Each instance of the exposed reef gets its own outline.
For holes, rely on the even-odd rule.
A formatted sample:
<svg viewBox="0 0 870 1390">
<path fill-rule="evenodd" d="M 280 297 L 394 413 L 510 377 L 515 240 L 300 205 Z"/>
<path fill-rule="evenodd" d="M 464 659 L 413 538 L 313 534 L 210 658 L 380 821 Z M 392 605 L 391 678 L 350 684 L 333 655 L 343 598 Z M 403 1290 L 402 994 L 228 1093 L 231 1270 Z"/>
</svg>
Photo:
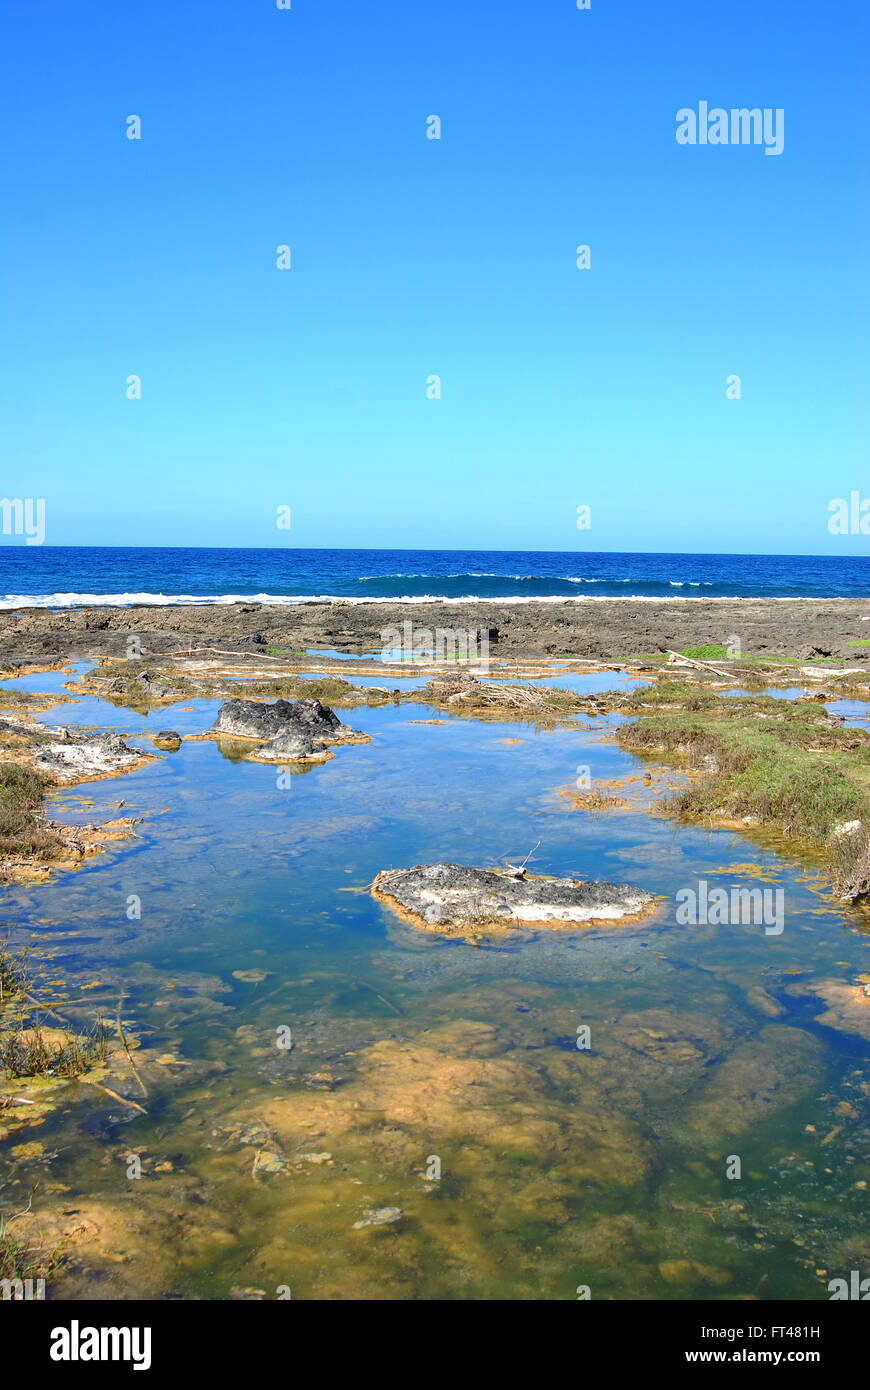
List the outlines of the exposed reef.
<svg viewBox="0 0 870 1390">
<path fill-rule="evenodd" d="M 439 863 L 434 865 L 384 871 L 375 878 L 371 891 L 376 898 L 396 910 L 402 918 L 428 931 L 465 936 L 485 929 L 519 927 L 573 927 L 634 920 L 649 914 L 656 908 L 656 898 L 644 890 L 630 886 L 576 879 L 517 876 L 455 864 Z"/>
<path fill-rule="evenodd" d="M 316 699 L 293 701 L 282 699 L 269 703 L 240 699 L 232 699 L 224 703 L 210 732 L 211 736 L 256 740 L 263 745 L 250 755 L 254 760 L 268 762 L 299 761 L 323 761 L 330 757 L 329 746 L 334 744 L 369 742 L 369 736 L 356 731 L 341 722 L 332 710 Z"/>
<path fill-rule="evenodd" d="M 100 778 L 131 770 L 150 761 L 151 756 L 127 745 L 117 733 L 105 732 L 95 735 L 82 735 L 65 730 L 63 739 L 45 744 L 35 753 L 34 762 L 37 768 L 63 783 L 80 782 L 94 778 Z"/>
</svg>

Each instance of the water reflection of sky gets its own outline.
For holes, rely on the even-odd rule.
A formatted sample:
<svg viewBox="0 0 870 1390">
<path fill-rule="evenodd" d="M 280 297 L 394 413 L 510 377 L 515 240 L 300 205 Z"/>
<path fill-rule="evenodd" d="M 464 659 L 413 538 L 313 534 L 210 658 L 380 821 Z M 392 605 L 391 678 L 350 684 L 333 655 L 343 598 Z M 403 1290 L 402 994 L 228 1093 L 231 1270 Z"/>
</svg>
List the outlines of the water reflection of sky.
<svg viewBox="0 0 870 1390">
<path fill-rule="evenodd" d="M 448 1264 L 431 1253 L 452 1229 L 461 1231 L 470 1297 L 523 1296 L 523 1252 L 539 1249 L 536 1296 L 558 1296 L 567 1271 L 591 1269 L 604 1296 L 676 1297 L 658 1273 L 661 1261 L 685 1256 L 728 1271 L 728 1295 L 751 1295 L 764 1276 L 771 1296 L 815 1298 L 825 1231 L 861 1229 L 853 1186 L 862 1170 L 847 1130 L 819 1152 L 816 1137 L 832 1129 L 822 1092 L 837 1096 L 864 1056 L 853 1041 L 815 1025 L 818 1010 L 786 992 L 795 978 L 849 978 L 866 966 L 867 944 L 840 907 L 819 898 L 801 867 L 740 834 L 684 826 L 634 809 L 600 817 L 572 806 L 581 783 L 618 795 L 642 795 L 647 764 L 607 742 L 608 719 L 596 729 L 462 718 L 422 704 L 392 704 L 341 713 L 372 742 L 337 748 L 330 762 L 298 773 L 232 759 L 213 741 L 188 741 L 138 772 L 53 795 L 57 817 L 99 820 L 123 812 L 145 817 L 134 840 L 115 847 L 46 887 L 4 889 L 5 924 L 56 947 L 52 968 L 102 982 L 110 1015 L 121 983 L 130 996 L 125 1011 L 150 1046 L 184 1059 L 220 1062 L 204 1098 L 192 1084 L 148 1098 L 154 1112 L 125 1126 L 123 1141 L 162 1154 L 168 1142 L 207 1206 L 233 1227 L 233 1242 L 206 1250 L 173 1275 L 184 1296 L 225 1297 L 229 1283 L 278 1283 L 283 1261 L 293 1264 L 304 1293 L 319 1288 L 307 1250 L 336 1261 L 338 1297 L 360 1288 L 448 1297 Z M 476 1105 L 494 1128 L 520 1074 L 524 1120 L 484 1151 L 484 1139 L 430 1118 L 419 1130 L 419 1162 L 443 1148 L 456 1179 L 435 1197 L 420 1198 L 405 1155 L 366 1167 L 364 1138 L 351 1129 L 317 1136 L 315 1147 L 335 1151 L 336 1171 L 319 1170 L 301 1207 L 296 1177 L 266 1188 L 252 1184 L 250 1151 L 218 1168 L 209 1137 L 240 1110 L 253 1118 L 282 1097 L 303 1106 L 312 1072 L 345 1076 L 333 1097 L 356 1096 L 355 1069 L 387 1048 L 439 1047 L 461 1078 L 483 1028 L 492 1075 L 507 1067 L 504 1095 L 483 1070 L 475 1083 Z M 479 948 L 424 936 L 402 924 L 365 890 L 381 868 L 442 860 L 491 866 L 523 858 L 535 845 L 532 871 L 639 883 L 666 900 L 661 918 L 637 930 L 597 935 L 570 932 L 501 938 Z M 722 1135 L 700 1147 L 691 1143 L 679 1070 L 709 1028 L 711 1071 L 744 1040 L 786 1068 L 793 1043 L 771 1044 L 792 1023 L 820 1038 L 825 1070 L 807 1100 L 740 1140 L 748 1169 L 763 1176 L 741 1191 L 759 1228 L 791 1229 L 795 1189 L 813 1210 L 800 1225 L 804 1247 L 730 1238 L 703 1210 L 733 1199 L 708 1151 L 730 1153 L 726 1104 Z M 676 926 L 675 893 L 700 881 L 783 889 L 787 928 L 776 938 L 750 926 Z M 106 1152 L 122 1133 L 105 1120 L 108 1138 L 69 1115 L 52 1119 L 53 1179 L 67 1184 L 64 1202 L 84 1207 L 106 1186 Z M 43 716 L 49 722 L 120 729 L 132 738 L 166 727 L 197 734 L 212 725 L 219 701 L 186 700 L 143 715 L 86 695 Z M 351 1228 L 363 1204 L 396 1204 L 411 1213 L 386 1264 L 370 1257 Z M 609 1123 L 620 1137 L 599 1171 L 569 1180 L 572 1151 Z M 284 1072 L 247 1044 L 289 1019 L 299 1035 Z M 770 1175 L 785 1153 L 814 1164 L 794 1190 Z M 787 1011 L 779 1020 L 760 1012 L 749 997 L 760 985 Z M 68 675 L 50 672 L 16 688 L 60 691 Z M 648 1175 L 626 1177 L 636 1144 L 650 1147 Z M 591 1025 L 595 1051 L 585 1060 L 573 1043 L 578 1023 Z M 691 1274 L 682 1296 L 710 1297 L 710 1288 Z M 665 1049 L 654 1083 L 642 1048 Z M 262 988 L 235 978 L 254 967 L 269 972 Z M 587 689 L 629 688 L 605 671 Z M 614 1258 L 613 1231 L 629 1242 L 632 1259 Z M 398 1093 L 408 1107 L 413 1078 L 396 1071 Z M 405 1253 L 415 1275 L 410 1285 L 395 1284 Z M 130 894 L 142 899 L 142 921 L 126 919 Z M 154 1179 L 142 1201 L 160 1204 L 165 1189 Z M 344 1164 L 362 1188 L 339 1184 Z M 276 1229 L 289 1244 L 270 1251 Z"/>
</svg>

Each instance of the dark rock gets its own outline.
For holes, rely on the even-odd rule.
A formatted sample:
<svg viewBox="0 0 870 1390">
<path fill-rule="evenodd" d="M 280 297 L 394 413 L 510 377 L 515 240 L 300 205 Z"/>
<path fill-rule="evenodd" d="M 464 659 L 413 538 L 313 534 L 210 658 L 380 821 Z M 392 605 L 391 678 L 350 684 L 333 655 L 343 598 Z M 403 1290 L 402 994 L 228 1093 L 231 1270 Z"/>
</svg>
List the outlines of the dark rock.
<svg viewBox="0 0 870 1390">
<path fill-rule="evenodd" d="M 264 703 L 240 699 L 231 699 L 222 705 L 211 732 L 270 741 L 280 734 L 294 735 L 298 740 L 338 742 L 357 737 L 352 729 L 341 723 L 333 711 L 315 699 L 302 700 L 297 702 L 280 699 L 273 703 Z"/>
<path fill-rule="evenodd" d="M 293 726 L 282 730 L 271 738 L 262 748 L 257 755 L 259 759 L 268 761 L 277 760 L 297 760 L 325 754 L 325 745 L 319 741 L 315 742 L 307 730 Z"/>
</svg>

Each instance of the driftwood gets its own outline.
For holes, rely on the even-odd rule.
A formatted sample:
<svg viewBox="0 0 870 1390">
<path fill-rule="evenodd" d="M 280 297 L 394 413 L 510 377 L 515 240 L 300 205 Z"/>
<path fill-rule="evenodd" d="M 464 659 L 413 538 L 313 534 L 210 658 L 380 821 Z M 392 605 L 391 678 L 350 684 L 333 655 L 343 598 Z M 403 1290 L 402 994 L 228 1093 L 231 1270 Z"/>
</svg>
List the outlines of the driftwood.
<svg viewBox="0 0 870 1390">
<path fill-rule="evenodd" d="M 147 653 L 148 657 L 161 657 L 190 656 L 196 653 L 206 652 L 218 655 L 224 655 L 242 657 L 247 659 L 253 657 L 275 661 L 282 660 L 280 656 L 254 650 L 245 652 L 217 649 L 210 646 L 194 647 L 190 646 L 185 649 Z"/>
<path fill-rule="evenodd" d="M 90 1085 L 107 1095 L 114 1100 L 135 1110 L 144 1115 L 147 1115 L 147 1111 L 137 1103 L 127 1098 L 91 1079 L 85 1075 L 79 1078 L 80 1082 Z"/>
<path fill-rule="evenodd" d="M 741 679 L 732 672 L 723 670 L 706 662 L 685 656 L 681 653 L 675 652 L 665 649 L 668 655 L 676 658 L 682 662 L 687 662 L 693 666 L 700 667 L 709 670 L 722 677 L 736 681 Z"/>
</svg>

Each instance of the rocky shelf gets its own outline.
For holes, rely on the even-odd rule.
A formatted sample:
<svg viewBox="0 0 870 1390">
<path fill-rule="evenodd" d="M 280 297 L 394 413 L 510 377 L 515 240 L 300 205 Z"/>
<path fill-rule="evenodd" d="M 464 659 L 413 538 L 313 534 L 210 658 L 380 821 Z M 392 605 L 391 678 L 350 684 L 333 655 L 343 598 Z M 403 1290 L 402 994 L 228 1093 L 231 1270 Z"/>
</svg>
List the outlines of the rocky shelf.
<svg viewBox="0 0 870 1390">
<path fill-rule="evenodd" d="M 517 875 L 447 863 L 383 871 L 377 875 L 371 889 L 374 896 L 398 912 L 402 918 L 427 931 L 463 936 L 484 930 L 524 927 L 566 928 L 635 921 L 654 912 L 658 901 L 642 888 L 599 881 Z"/>
<path fill-rule="evenodd" d="M 369 736 L 354 730 L 340 721 L 334 712 L 316 699 L 293 701 L 281 699 L 271 703 L 240 699 L 231 699 L 222 705 L 209 736 L 256 740 L 262 745 L 249 756 L 258 761 L 281 763 L 287 761 L 313 762 L 326 760 L 330 756 L 329 747 L 334 744 L 369 742 Z"/>
</svg>

